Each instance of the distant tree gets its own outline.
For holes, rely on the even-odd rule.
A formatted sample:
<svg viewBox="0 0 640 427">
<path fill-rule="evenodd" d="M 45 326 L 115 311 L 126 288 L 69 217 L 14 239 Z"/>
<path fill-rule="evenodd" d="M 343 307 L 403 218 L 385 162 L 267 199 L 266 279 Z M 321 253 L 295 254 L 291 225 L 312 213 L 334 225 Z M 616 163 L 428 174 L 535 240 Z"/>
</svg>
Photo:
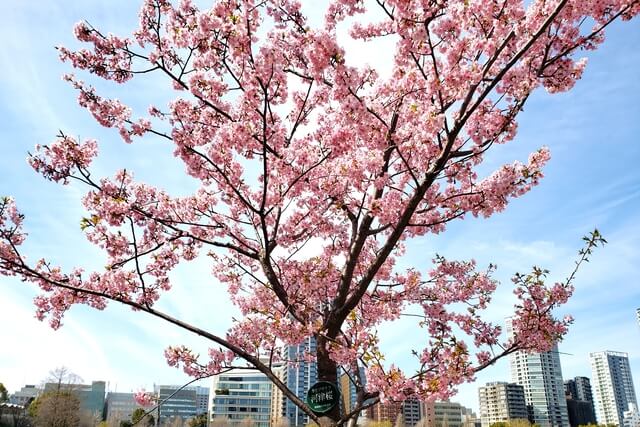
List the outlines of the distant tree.
<svg viewBox="0 0 640 427">
<path fill-rule="evenodd" d="M 8 392 L 6 388 L 3 383 L 0 383 L 0 403 L 8 401 L 9 397 L 8 396 Z"/>
<path fill-rule="evenodd" d="M 30 406 L 29 410 L 34 419 L 34 423 L 36 427 L 78 427 L 80 424 L 80 402 L 77 396 L 74 392 L 67 390 L 60 389 L 58 390 L 46 392 L 36 399 Z"/>
<path fill-rule="evenodd" d="M 60 366 L 50 371 L 47 378 L 45 380 L 45 385 L 50 384 L 54 385 L 54 391 L 62 391 L 60 390 L 72 391 L 76 390 L 83 381 L 82 378 L 73 372 L 68 368 L 64 366 Z"/>
<path fill-rule="evenodd" d="M 229 420 L 225 417 L 221 417 L 219 418 L 214 418 L 210 424 L 210 427 L 224 427 L 228 426 L 229 422 Z"/>
<path fill-rule="evenodd" d="M 142 408 L 136 408 L 132 414 L 131 421 L 130 425 L 147 426 L 155 426 L 155 419 L 153 415 L 149 414 Z M 120 427 L 126 427 L 125 425 Z M 148 414 L 146 416 L 145 418 L 145 414 Z"/>
<path fill-rule="evenodd" d="M 79 416 L 79 420 L 78 427 L 94 427 L 102 423 L 102 413 L 87 411 L 89 410 L 81 410 Z M 108 425 L 105 427 L 109 427 Z"/>
<path fill-rule="evenodd" d="M 392 427 L 392 425 L 391 421 L 370 421 L 364 425 L 366 426 L 364 427 Z"/>
<path fill-rule="evenodd" d="M 182 418 L 173 416 L 169 418 L 162 423 L 162 426 L 167 427 L 182 427 L 186 426 Z"/>
<path fill-rule="evenodd" d="M 513 420 L 496 422 L 490 425 L 490 427 L 541 427 L 537 424 L 533 424 L 527 419 L 511 419 Z"/>
<path fill-rule="evenodd" d="M 253 419 L 249 418 L 244 418 L 239 425 L 239 427 L 254 427 L 255 425 Z"/>
<path fill-rule="evenodd" d="M 197 416 L 192 418 L 188 421 L 188 426 L 191 427 L 207 427 L 207 414 L 201 414 Z"/>
<path fill-rule="evenodd" d="M 33 419 L 35 427 L 82 427 L 89 426 L 93 427 L 97 422 L 95 418 L 88 414 L 83 414 L 80 410 L 80 401 L 75 392 L 78 386 L 82 381 L 81 377 L 72 372 L 69 368 L 63 366 L 54 369 L 49 372 L 48 376 L 45 380 L 45 392 L 37 398 L 29 405 L 28 412 Z"/>
</svg>

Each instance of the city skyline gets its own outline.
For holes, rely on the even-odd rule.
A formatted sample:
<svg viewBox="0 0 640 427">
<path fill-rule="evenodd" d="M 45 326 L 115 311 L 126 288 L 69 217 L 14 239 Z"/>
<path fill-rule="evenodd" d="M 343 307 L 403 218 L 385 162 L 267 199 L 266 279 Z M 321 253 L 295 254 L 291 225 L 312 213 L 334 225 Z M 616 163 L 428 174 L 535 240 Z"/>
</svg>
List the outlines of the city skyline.
<svg viewBox="0 0 640 427">
<path fill-rule="evenodd" d="M 402 265 L 430 259 L 437 252 L 456 259 L 475 257 L 480 265 L 497 262 L 503 290 L 497 294 L 490 316 L 498 323 L 507 313 L 511 300 L 509 277 L 516 271 L 525 272 L 534 263 L 551 269 L 551 277 L 560 280 L 570 270 L 582 236 L 597 225 L 611 244 L 593 254 L 592 262 L 579 271 L 575 298 L 560 313 L 572 313 L 577 320 L 559 348 L 564 377 L 590 376 L 588 353 L 610 350 L 628 352 L 636 383 L 640 378 L 640 343 L 624 337 L 640 337 L 635 313 L 640 295 L 635 279 L 640 276 L 640 234 L 636 225 L 639 216 L 640 174 L 634 167 L 640 154 L 637 142 L 639 108 L 635 99 L 640 87 L 633 70 L 640 69 L 640 55 L 635 48 L 640 42 L 639 26 L 616 23 L 609 34 L 610 41 L 592 56 L 584 76 L 573 92 L 555 97 L 538 92 L 522 117 L 517 144 L 495 152 L 490 165 L 523 158 L 534 148 L 548 142 L 553 156 L 541 186 L 508 207 L 506 212 L 488 220 L 470 220 L 455 224 L 445 238 L 438 236 L 412 242 Z M 176 172 L 160 177 L 156 170 L 170 171 L 175 165 L 165 147 L 158 150 L 170 160 L 146 157 L 151 144 L 142 143 L 123 154 L 115 133 L 97 127 L 75 105 L 75 95 L 58 77 L 69 69 L 57 62 L 53 44 L 72 44 L 71 27 L 81 17 L 116 34 L 135 27 L 137 3 L 121 0 L 107 6 L 75 2 L 72 8 L 54 2 L 44 5 L 0 5 L 7 24 L 0 32 L 7 43 L 0 53 L 6 76 L 0 87 L 4 123 L 0 131 L 8 149 L 0 161 L 0 195 L 12 194 L 26 211 L 32 236 L 45 233 L 51 238 L 30 242 L 29 257 L 58 251 L 58 261 L 67 267 L 76 263 L 101 267 L 101 257 L 81 237 L 77 223 L 82 216 L 77 189 L 53 187 L 32 172 L 23 159 L 36 143 L 49 143 L 60 128 L 74 135 L 93 136 L 110 142 L 105 161 L 98 166 L 97 174 L 109 174 L 119 162 L 143 171 L 140 176 L 152 182 L 162 182 L 171 190 L 182 191 L 192 184 Z M 22 385 L 42 382 L 50 370 L 65 365 L 85 379 L 110 379 L 118 391 L 149 389 L 154 381 L 179 384 L 190 381 L 182 372 L 167 366 L 162 355 L 168 345 L 188 344 L 205 355 L 207 343 L 112 304 L 103 313 L 83 307 L 74 308 L 64 320 L 65 327 L 55 332 L 33 319 L 35 290 L 15 280 L 2 277 L 0 307 L 1 343 L 9 343 L 0 353 L 0 380 L 13 392 Z M 225 291 L 201 278 L 210 277 L 206 264 L 196 261 L 190 276 L 183 269 L 175 273 L 186 282 L 198 277 L 192 289 L 174 289 L 172 298 L 162 298 L 161 306 L 201 325 L 223 332 L 236 312 L 225 305 L 212 307 L 211 301 L 228 301 Z M 407 322 L 379 331 L 389 359 L 407 367 L 416 362 L 397 351 L 406 339 L 420 333 Z M 477 409 L 477 387 L 489 381 L 509 380 L 508 365 L 505 359 L 477 376 L 477 382 L 463 386 L 455 400 Z M 49 36 L 44 40 L 29 28 L 38 24 Z M 144 94 L 134 92 L 138 106 L 146 107 Z M 625 152 L 624 158 L 607 159 L 614 151 Z M 610 129 L 602 130 L 596 119 L 610 123 Z M 205 296 L 193 302 L 193 291 Z M 73 251 L 60 251 L 61 247 L 79 248 Z M 580 146 L 580 153 L 571 152 L 572 146 Z M 150 378 L 153 371 L 162 381 Z"/>
</svg>

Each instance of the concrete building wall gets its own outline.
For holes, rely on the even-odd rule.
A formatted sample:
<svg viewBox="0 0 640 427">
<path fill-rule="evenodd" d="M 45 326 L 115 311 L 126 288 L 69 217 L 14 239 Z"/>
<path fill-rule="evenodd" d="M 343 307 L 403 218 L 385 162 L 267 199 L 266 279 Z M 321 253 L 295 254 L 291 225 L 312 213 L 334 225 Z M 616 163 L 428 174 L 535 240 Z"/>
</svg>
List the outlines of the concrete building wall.
<svg viewBox="0 0 640 427">
<path fill-rule="evenodd" d="M 507 421 L 517 419 L 527 419 L 528 415 L 523 386 L 518 384 L 502 382 L 493 382 L 479 388 L 480 416 L 482 427 L 487 427 L 496 422 Z"/>
</svg>

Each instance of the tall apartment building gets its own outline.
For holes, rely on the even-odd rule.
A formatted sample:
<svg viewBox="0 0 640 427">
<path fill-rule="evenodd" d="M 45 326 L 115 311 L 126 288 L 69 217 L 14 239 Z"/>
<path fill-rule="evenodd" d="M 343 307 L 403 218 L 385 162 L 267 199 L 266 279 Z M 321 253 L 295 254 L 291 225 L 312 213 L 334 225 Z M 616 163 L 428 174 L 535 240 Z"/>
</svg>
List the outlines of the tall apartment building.
<svg viewBox="0 0 640 427">
<path fill-rule="evenodd" d="M 255 369 L 234 369 L 227 372 L 213 376 L 209 411 L 211 421 L 222 419 L 230 426 L 240 425 L 250 419 L 255 427 L 269 427 L 272 395 L 272 384 L 269 378 L 261 372 Z"/>
<path fill-rule="evenodd" d="M 513 353 L 509 356 L 512 382 L 524 386 L 525 400 L 530 409 L 529 419 L 542 427 L 565 427 L 569 426 L 567 406 L 564 391 L 560 360 L 557 345 L 554 346 L 551 351 L 543 353 L 529 353 L 521 351 Z M 507 319 L 507 335 L 513 339 L 514 333 L 510 319 Z"/>
<path fill-rule="evenodd" d="M 338 387 L 340 391 L 341 399 L 341 405 L 345 413 L 349 413 L 355 409 L 357 401 L 357 395 L 355 381 L 361 381 L 362 385 L 366 385 L 366 376 L 364 367 L 359 367 L 359 375 L 357 375 L 353 372 L 346 372 L 343 368 L 339 368 L 338 375 Z M 366 411 L 362 411 L 359 415 L 359 423 L 363 423 L 367 416 Z M 365 401 L 364 404 L 366 404 L 370 401 Z M 409 425 L 405 421 L 405 425 Z"/>
<path fill-rule="evenodd" d="M 637 407 L 637 402 L 627 353 L 608 351 L 590 353 L 590 358 L 593 382 L 593 390 L 595 398 L 597 418 L 600 424 L 612 424 L 623 425 L 624 412 L 629 410 L 631 403 Z"/>
<path fill-rule="evenodd" d="M 524 389 L 522 385 L 504 382 L 491 382 L 479 388 L 479 395 L 480 415 L 482 427 L 488 427 L 493 423 L 519 419 L 527 419 L 528 415 Z"/>
<path fill-rule="evenodd" d="M 402 407 L 402 411 L 404 422 L 405 427 L 414 427 L 422 418 L 422 412 L 423 406 L 421 402 L 415 399 L 409 399 L 404 401 Z"/>
<path fill-rule="evenodd" d="M 314 362 L 308 362 L 305 358 L 306 353 L 316 354 L 316 343 L 314 337 L 309 337 L 298 345 L 288 346 L 285 354 L 286 364 L 286 368 L 283 379 L 289 388 L 301 399 L 305 401 L 307 391 L 312 385 L 318 381 L 317 364 Z M 283 414 L 289 421 L 291 427 L 305 426 L 309 421 L 308 416 L 299 408 L 288 399 L 283 399 Z"/>
<path fill-rule="evenodd" d="M 286 406 L 285 403 L 285 398 L 283 392 L 279 388 L 272 385 L 271 396 L 270 418 L 272 427 L 284 423 Z M 286 365 L 282 365 L 273 367 L 273 372 L 278 379 L 284 383 L 286 383 L 285 377 L 286 375 Z"/>
</svg>

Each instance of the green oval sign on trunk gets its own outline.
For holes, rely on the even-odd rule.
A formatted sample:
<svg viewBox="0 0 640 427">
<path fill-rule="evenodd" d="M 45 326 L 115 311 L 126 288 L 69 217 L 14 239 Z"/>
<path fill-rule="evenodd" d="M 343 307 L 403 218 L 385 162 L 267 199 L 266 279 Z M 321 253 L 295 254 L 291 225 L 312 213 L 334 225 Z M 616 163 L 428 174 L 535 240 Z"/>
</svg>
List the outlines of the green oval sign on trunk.
<svg viewBox="0 0 640 427">
<path fill-rule="evenodd" d="M 339 393 L 337 387 L 332 383 L 323 381 L 316 383 L 310 387 L 307 393 L 307 403 L 313 412 L 322 414 L 328 412 L 338 404 L 339 400 Z"/>
</svg>

